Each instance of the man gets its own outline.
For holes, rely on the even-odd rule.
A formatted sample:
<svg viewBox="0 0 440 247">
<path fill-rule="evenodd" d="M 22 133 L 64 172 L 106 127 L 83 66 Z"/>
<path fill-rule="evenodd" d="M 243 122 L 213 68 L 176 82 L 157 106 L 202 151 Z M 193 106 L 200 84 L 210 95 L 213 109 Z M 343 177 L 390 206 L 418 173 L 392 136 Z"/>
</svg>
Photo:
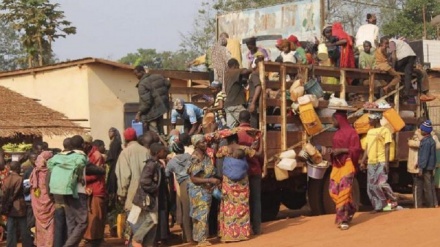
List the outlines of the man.
<svg viewBox="0 0 440 247">
<path fill-rule="evenodd" d="M 364 41 L 368 41 L 371 43 L 373 50 L 378 46 L 379 38 L 379 27 L 376 25 L 377 21 L 375 14 L 369 14 L 371 13 L 367 14 L 367 24 L 361 25 L 358 30 L 356 36 L 356 46 L 360 52 L 364 51 L 364 47 L 363 45 Z"/>
<path fill-rule="evenodd" d="M 53 196 L 55 204 L 54 221 L 54 241 L 53 243 L 54 247 L 62 247 L 67 239 L 67 229 L 65 209 L 64 196 L 58 194 L 54 194 Z M 60 153 L 67 154 L 73 150 L 71 142 L 71 138 L 65 138 L 63 143 L 64 150 Z"/>
<path fill-rule="evenodd" d="M 78 246 L 78 245 L 83 237 L 87 227 L 87 196 L 85 188 L 85 168 L 88 161 L 87 156 L 83 151 L 84 140 L 81 136 L 75 135 L 70 140 L 72 151 L 65 151 L 58 154 L 51 158 L 48 162 L 48 167 L 51 173 L 49 186 L 51 194 L 55 195 L 63 195 L 67 225 L 67 239 L 63 246 L 68 247 Z"/>
<path fill-rule="evenodd" d="M 176 130 L 177 119 L 179 118 L 184 121 L 184 132 L 188 133 L 190 136 L 196 134 L 200 133 L 200 126 L 202 122 L 204 113 L 202 109 L 192 104 L 187 103 L 182 99 L 176 99 L 174 102 L 174 108 L 171 113 L 171 120 L 172 128 Z"/>
<path fill-rule="evenodd" d="M 359 61 L 359 66 L 357 66 L 361 69 L 373 69 L 375 65 L 375 59 L 374 54 L 375 53 L 371 52 L 372 47 L 372 43 L 369 41 L 364 41 L 363 46 L 363 51 L 360 52 Z"/>
<path fill-rule="evenodd" d="M 395 71 L 393 67 L 391 67 L 387 58 L 387 50 L 389 46 L 389 41 L 387 37 L 382 37 L 380 40 L 380 44 L 376 50 L 375 53 L 375 67 L 373 68 L 388 72 L 393 78 L 387 85 L 382 88 L 382 89 L 385 95 L 386 94 L 399 83 L 401 79 L 399 74 Z"/>
<path fill-rule="evenodd" d="M 247 56 L 248 64 L 248 68 L 251 69 L 252 68 L 252 64 L 255 58 L 255 54 L 258 52 L 262 53 L 264 57 L 264 61 L 269 61 L 270 59 L 269 54 L 266 49 L 257 46 L 256 44 L 257 38 L 255 37 L 250 37 L 252 38 L 248 38 L 245 43 L 249 51 L 248 50 Z"/>
<path fill-rule="evenodd" d="M 115 171 L 117 179 L 118 189 L 117 193 L 120 202 L 125 203 L 124 207 L 127 212 L 131 210 L 133 198 L 135 194 L 139 184 L 139 179 L 146 160 L 150 158 L 150 154 L 149 150 L 142 146 L 137 141 L 136 131 L 132 128 L 127 128 L 124 132 L 124 139 L 126 143 L 126 147 L 122 151 L 119 156 L 116 166 Z"/>
<path fill-rule="evenodd" d="M 231 128 L 235 127 L 239 124 L 238 115 L 242 111 L 247 109 L 243 106 L 246 104 L 244 83 L 245 85 L 246 83 L 244 80 L 243 70 L 239 69 L 239 62 L 235 59 L 230 59 L 228 62 L 228 69 L 225 75 L 225 86 L 226 98 L 224 103 L 224 107 L 226 114 L 226 122 L 228 127 Z"/>
<path fill-rule="evenodd" d="M 261 86 L 260 75 L 258 69 L 258 62 L 262 62 L 261 58 L 255 58 L 254 61 L 255 66 L 252 67 L 254 67 L 253 72 L 252 72 L 248 81 L 249 98 L 248 103 L 248 111 L 249 111 L 251 115 L 250 122 L 252 128 L 258 129 L 259 127 L 259 106 L 261 91 Z"/>
<path fill-rule="evenodd" d="M 169 95 L 170 81 L 163 77 L 162 75 L 146 73 L 144 67 L 140 66 L 135 66 L 134 73 L 139 80 L 137 85 L 139 97 L 139 109 L 134 120 L 143 122 L 144 131 L 150 130 L 162 135 L 164 134 L 163 123 L 163 115 L 168 112 L 170 108 L 169 103 Z"/>
<path fill-rule="evenodd" d="M 7 216 L 7 242 L 6 246 L 17 246 L 17 232 L 20 232 L 21 240 L 23 246 L 32 246 L 32 241 L 27 228 L 26 211 L 26 207 L 23 194 L 23 178 L 19 174 L 21 169 L 19 162 L 14 161 L 10 163 L 10 175 L 6 178 L 2 188 L 3 193 L 2 200 L 2 214 Z"/>
<path fill-rule="evenodd" d="M 367 182 L 367 193 L 374 208 L 374 212 L 389 211 L 395 209 L 397 206 L 397 198 L 394 194 L 391 187 L 387 182 L 388 178 L 389 166 L 390 147 L 392 140 L 392 136 L 391 132 L 387 127 L 381 126 L 380 121 L 382 114 L 378 112 L 369 113 L 370 125 L 375 127 L 369 130 L 366 137 L 366 145 L 364 155 L 361 164 L 361 169 L 365 170 L 365 166 L 367 163 Z"/>
<path fill-rule="evenodd" d="M 256 157 L 246 158 L 249 165 L 248 175 L 249 179 L 250 197 L 249 198 L 250 214 L 252 230 L 255 235 L 261 234 L 261 191 L 262 169 L 262 165 L 263 163 L 261 159 Z M 250 121 L 251 119 L 251 113 L 245 109 L 244 111 L 240 112 L 239 117 L 240 124 L 238 133 L 239 144 L 242 145 L 251 147 L 257 139 L 257 137 L 249 134 L 247 131 L 256 129 L 251 127 Z"/>
<path fill-rule="evenodd" d="M 91 175 L 86 169 L 86 185 L 87 183 L 86 191 L 89 197 L 88 223 L 84 238 L 87 242 L 94 246 L 98 246 L 103 240 L 106 220 L 107 208 L 105 184 L 105 173 L 100 175 Z M 93 137 L 87 134 L 83 135 L 84 145 L 84 151 L 87 155 L 89 160 L 88 166 L 96 166 L 105 169 L 105 161 L 97 147 L 92 145 L 93 141 Z"/>
</svg>

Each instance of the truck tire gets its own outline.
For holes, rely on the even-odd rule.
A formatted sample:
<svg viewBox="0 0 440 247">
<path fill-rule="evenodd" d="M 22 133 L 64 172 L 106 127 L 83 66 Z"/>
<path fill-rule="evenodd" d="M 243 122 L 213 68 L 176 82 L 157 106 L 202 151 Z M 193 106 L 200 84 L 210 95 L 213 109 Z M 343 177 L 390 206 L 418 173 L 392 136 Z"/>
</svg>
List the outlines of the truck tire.
<svg viewBox="0 0 440 247">
<path fill-rule="evenodd" d="M 262 220 L 263 222 L 276 220 L 278 213 L 280 209 L 281 199 L 281 194 L 279 190 L 274 190 L 276 191 L 272 191 L 262 192 L 261 200 L 262 212 Z"/>
<path fill-rule="evenodd" d="M 306 195 L 305 191 L 303 193 L 295 191 L 296 190 L 292 189 L 283 188 L 281 191 L 281 203 L 288 208 L 293 210 L 302 208 L 307 202 Z"/>
<path fill-rule="evenodd" d="M 330 177 L 328 174 L 324 179 L 323 194 L 323 201 L 325 214 L 335 214 L 336 212 L 335 205 L 328 191 L 329 191 L 329 187 Z M 352 192 L 353 201 L 355 202 L 356 206 L 356 210 L 358 210 L 360 205 L 360 191 L 359 184 L 357 178 L 355 178 L 353 183 Z"/>
<path fill-rule="evenodd" d="M 324 214 L 323 197 L 323 180 L 321 179 L 317 179 L 309 178 L 308 185 L 307 193 L 309 206 L 311 210 L 311 214 L 312 216 L 316 216 Z"/>
</svg>

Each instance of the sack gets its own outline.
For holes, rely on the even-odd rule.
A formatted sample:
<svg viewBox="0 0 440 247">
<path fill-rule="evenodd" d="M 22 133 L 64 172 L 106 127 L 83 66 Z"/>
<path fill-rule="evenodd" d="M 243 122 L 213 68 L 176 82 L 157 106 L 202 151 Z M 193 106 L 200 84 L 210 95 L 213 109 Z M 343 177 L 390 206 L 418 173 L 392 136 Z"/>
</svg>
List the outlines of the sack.
<svg viewBox="0 0 440 247">
<path fill-rule="evenodd" d="M 279 168 L 283 170 L 292 171 L 296 168 L 297 164 L 296 159 L 287 158 L 283 158 L 276 166 Z"/>
<path fill-rule="evenodd" d="M 285 180 L 289 178 L 288 171 L 280 169 L 278 166 L 276 166 L 274 167 L 275 177 L 277 181 L 281 181 Z"/>
<path fill-rule="evenodd" d="M 318 116 L 313 107 L 312 103 L 308 103 L 308 104 L 299 106 L 300 116 L 301 121 L 308 135 L 313 135 L 320 132 L 323 128 L 322 124 Z"/>
<path fill-rule="evenodd" d="M 248 168 L 248 164 L 246 160 L 244 158 L 243 160 L 229 157 L 225 157 L 223 161 L 223 175 L 226 175 L 225 176 L 233 181 L 238 181 L 244 178 L 247 174 Z"/>
<path fill-rule="evenodd" d="M 279 157 L 282 159 L 284 158 L 295 159 L 296 157 L 296 152 L 293 150 L 288 150 L 283 152 L 282 152 Z"/>
<path fill-rule="evenodd" d="M 386 110 L 383 114 L 383 116 L 393 128 L 396 133 L 405 127 L 405 123 L 401 117 L 399 115 L 394 109 L 395 108 L 393 108 Z"/>
<path fill-rule="evenodd" d="M 368 113 L 363 115 L 354 122 L 353 126 L 357 133 L 360 134 L 365 134 L 369 131 L 368 130 L 372 129 L 372 127 L 369 123 L 369 115 Z"/>
<path fill-rule="evenodd" d="M 295 102 L 299 99 L 298 98 L 304 95 L 304 87 L 300 86 L 298 87 L 297 87 L 293 89 L 292 88 L 289 90 L 290 94 L 290 99 Z"/>
</svg>

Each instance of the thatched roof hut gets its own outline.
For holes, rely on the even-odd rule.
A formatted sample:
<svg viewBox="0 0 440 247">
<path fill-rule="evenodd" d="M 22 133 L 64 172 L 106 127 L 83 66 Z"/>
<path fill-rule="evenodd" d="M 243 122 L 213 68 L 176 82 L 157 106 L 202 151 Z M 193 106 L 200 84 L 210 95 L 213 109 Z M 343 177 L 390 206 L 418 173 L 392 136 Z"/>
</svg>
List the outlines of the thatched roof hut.
<svg viewBox="0 0 440 247">
<path fill-rule="evenodd" d="M 83 127 L 79 126 L 68 119 L 61 113 L 42 105 L 35 100 L 24 96 L 0 85 L 0 138 L 15 138 L 18 136 L 49 136 L 75 134 L 80 134 L 84 132 Z"/>
</svg>

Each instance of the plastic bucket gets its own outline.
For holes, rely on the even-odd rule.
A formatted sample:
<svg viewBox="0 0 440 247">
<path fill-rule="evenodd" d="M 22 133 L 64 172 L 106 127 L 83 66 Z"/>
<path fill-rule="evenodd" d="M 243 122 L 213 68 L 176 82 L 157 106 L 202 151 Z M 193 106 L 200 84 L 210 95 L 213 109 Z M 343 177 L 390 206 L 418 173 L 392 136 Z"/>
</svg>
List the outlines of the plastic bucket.
<svg viewBox="0 0 440 247">
<path fill-rule="evenodd" d="M 313 80 L 309 80 L 304 86 L 305 91 L 309 94 L 313 94 L 314 95 L 318 98 L 321 98 L 323 95 L 323 91 L 321 86 L 317 80 L 315 79 L 311 79 Z"/>
<path fill-rule="evenodd" d="M 307 162 L 307 173 L 309 177 L 316 179 L 321 179 L 323 178 L 326 171 L 328 167 L 328 166 L 323 167 L 314 165 L 310 164 L 312 163 Z"/>
<path fill-rule="evenodd" d="M 133 119 L 131 125 L 132 127 L 136 132 L 137 137 L 141 136 L 143 133 L 143 126 L 142 122 L 137 122 L 134 120 Z"/>
<path fill-rule="evenodd" d="M 323 43 L 318 45 L 318 51 L 317 55 L 319 59 L 319 60 L 324 61 L 325 61 L 329 58 L 328 53 L 328 49 L 325 43 Z"/>
</svg>

